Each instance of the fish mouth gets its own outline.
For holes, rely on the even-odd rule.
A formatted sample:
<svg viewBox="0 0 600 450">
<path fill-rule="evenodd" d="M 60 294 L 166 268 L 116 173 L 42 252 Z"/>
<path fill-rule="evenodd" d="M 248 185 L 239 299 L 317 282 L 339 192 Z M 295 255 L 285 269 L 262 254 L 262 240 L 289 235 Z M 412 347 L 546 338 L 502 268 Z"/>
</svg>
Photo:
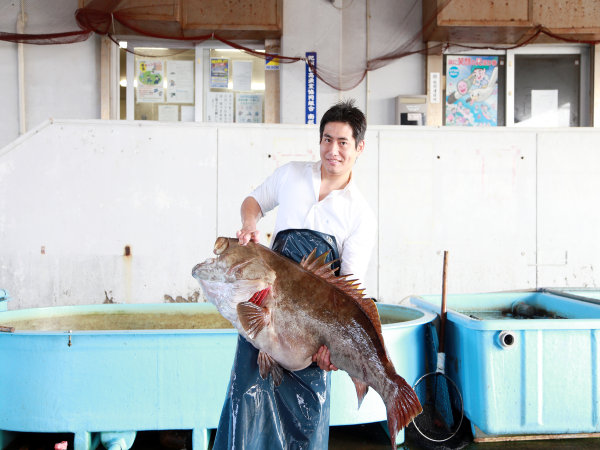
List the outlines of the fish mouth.
<svg viewBox="0 0 600 450">
<path fill-rule="evenodd" d="M 194 278 L 198 280 L 205 279 L 206 279 L 207 271 L 207 266 L 209 266 L 213 264 L 215 260 L 216 259 L 212 258 L 200 263 L 195 265 L 191 273 Z"/>
</svg>

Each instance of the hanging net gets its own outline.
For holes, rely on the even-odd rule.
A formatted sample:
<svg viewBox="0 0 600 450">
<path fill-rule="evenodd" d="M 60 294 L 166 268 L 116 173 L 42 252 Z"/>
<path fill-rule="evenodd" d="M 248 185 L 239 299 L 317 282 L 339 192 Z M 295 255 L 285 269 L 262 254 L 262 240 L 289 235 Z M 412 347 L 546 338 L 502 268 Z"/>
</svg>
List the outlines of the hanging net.
<svg viewBox="0 0 600 450">
<path fill-rule="evenodd" d="M 277 58 L 280 63 L 306 62 L 320 80 L 335 89 L 348 91 L 359 85 L 369 71 L 381 68 L 399 59 L 415 54 L 433 52 L 439 53 L 450 46 L 471 49 L 502 49 L 513 48 L 534 42 L 541 35 L 560 41 L 596 44 L 600 42 L 574 39 L 560 36 L 540 25 L 528 29 L 516 44 L 511 46 L 470 46 L 449 42 L 427 47 L 424 40 L 435 23 L 436 18 L 453 0 L 438 1 L 436 10 L 428 17 L 423 17 L 422 0 L 403 0 L 398 2 L 398 8 L 379 8 L 377 3 L 364 0 L 345 0 L 325 5 L 339 9 L 340 27 L 340 51 L 336 58 L 320 58 L 316 68 L 307 61 L 304 55 L 307 50 L 325 54 L 318 47 L 320 42 L 330 50 L 330 35 L 316 40 L 316 48 L 305 49 L 300 55 L 276 55 L 251 49 L 235 42 L 234 33 L 228 33 L 222 30 L 199 30 L 182 25 L 181 8 L 194 8 L 197 15 L 212 2 L 169 0 L 93 0 L 85 2 L 83 8 L 75 9 L 73 5 L 77 1 L 13 0 L 0 3 L 0 41 L 41 45 L 74 43 L 86 40 L 94 33 L 107 36 L 115 42 L 121 37 L 144 36 L 156 39 L 183 40 L 198 43 L 211 39 L 262 58 Z M 248 0 L 243 8 L 252 8 L 252 2 Z M 269 32 L 279 36 L 279 30 Z M 311 6 L 302 2 L 303 7 Z"/>
</svg>

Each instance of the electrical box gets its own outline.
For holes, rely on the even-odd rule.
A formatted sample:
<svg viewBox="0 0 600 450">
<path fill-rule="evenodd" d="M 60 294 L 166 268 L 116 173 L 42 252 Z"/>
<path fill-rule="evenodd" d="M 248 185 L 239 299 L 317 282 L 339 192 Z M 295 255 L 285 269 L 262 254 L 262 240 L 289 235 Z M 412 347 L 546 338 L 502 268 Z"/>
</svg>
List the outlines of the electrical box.
<svg viewBox="0 0 600 450">
<path fill-rule="evenodd" d="M 411 96 L 396 96 L 396 124 L 401 125 L 425 125 L 426 121 L 425 120 L 427 105 L 427 95 L 413 95 Z"/>
</svg>

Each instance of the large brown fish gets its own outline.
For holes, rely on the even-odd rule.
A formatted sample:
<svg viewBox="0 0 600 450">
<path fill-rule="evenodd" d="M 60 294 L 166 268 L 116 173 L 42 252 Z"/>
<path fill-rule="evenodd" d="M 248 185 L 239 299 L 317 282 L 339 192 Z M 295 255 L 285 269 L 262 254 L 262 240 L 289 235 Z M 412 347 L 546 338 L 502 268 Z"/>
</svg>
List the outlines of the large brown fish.
<svg viewBox="0 0 600 450">
<path fill-rule="evenodd" d="M 312 363 L 312 357 L 323 344 L 329 348 L 331 363 L 348 373 L 355 384 L 359 407 L 370 385 L 380 394 L 386 406 L 388 425 L 394 449 L 396 433 L 422 411 L 416 394 L 403 378 L 397 374 L 385 348 L 377 309 L 372 300 L 363 297 L 363 290 L 358 290 L 356 280 L 348 280 L 347 276 L 335 277 L 330 263 L 325 262 L 326 254 L 316 257 L 315 251 L 298 264 L 261 245 L 251 242 L 242 247 L 236 239 L 220 237 L 215 242 L 214 252 L 217 256 L 197 265 L 191 274 L 199 281 L 207 298 L 259 351 L 258 362 L 260 374 L 264 379 L 271 373 L 276 387 L 282 381 L 282 368 L 293 371 L 304 369 Z"/>
</svg>

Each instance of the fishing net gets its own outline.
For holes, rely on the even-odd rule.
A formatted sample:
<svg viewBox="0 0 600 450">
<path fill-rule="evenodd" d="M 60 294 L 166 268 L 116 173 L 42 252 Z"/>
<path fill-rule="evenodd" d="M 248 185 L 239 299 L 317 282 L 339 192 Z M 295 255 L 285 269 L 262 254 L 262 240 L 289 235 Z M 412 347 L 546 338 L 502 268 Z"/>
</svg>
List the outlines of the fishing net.
<svg viewBox="0 0 600 450">
<path fill-rule="evenodd" d="M 413 420 L 414 428 L 427 440 L 438 443 L 449 441 L 457 435 L 461 429 L 464 415 L 462 397 L 459 389 L 455 382 L 445 374 L 443 367 L 444 362 L 438 362 L 438 369 L 434 372 L 425 373 L 414 385 L 414 389 L 423 408 L 423 412 Z"/>
<path fill-rule="evenodd" d="M 435 328 L 431 323 L 427 329 L 427 359 L 430 370 L 435 361 L 435 371 L 431 371 L 420 378 L 415 384 L 414 389 L 423 408 L 423 412 L 413 420 L 414 427 L 424 437 L 430 441 L 438 443 L 447 441 L 454 437 L 461 428 L 464 413 L 462 399 L 459 389 L 452 379 L 445 374 L 446 363 L 445 356 L 446 298 L 448 251 L 444 251 L 442 279 L 442 302 L 441 306 L 439 339 Z"/>
<path fill-rule="evenodd" d="M 197 43 L 212 39 L 264 59 L 277 58 L 280 63 L 306 63 L 320 80 L 334 89 L 349 90 L 359 85 L 369 71 L 378 69 L 407 56 L 435 51 L 439 53 L 450 45 L 457 45 L 463 48 L 498 49 L 513 48 L 533 42 L 542 35 L 561 41 L 595 43 L 600 41 L 583 41 L 558 35 L 540 25 L 525 31 L 522 38 L 514 46 L 472 46 L 448 42 L 427 47 L 425 40 L 439 15 L 453 0 L 439 1 L 428 17 L 423 17 L 422 0 L 390 0 L 387 7 L 382 8 L 377 2 L 365 0 L 345 0 L 327 3 L 328 7 L 339 9 L 340 26 L 339 57 L 319 59 L 318 68 L 310 64 L 304 55 L 308 51 L 320 52 L 318 37 L 316 48 L 307 48 L 298 55 L 288 55 L 259 52 L 240 44 L 238 39 L 253 39 L 251 26 L 246 30 L 234 32 L 221 29 L 196 29 L 185 23 L 183 9 L 193 10 L 196 15 L 204 13 L 209 15 L 220 9 L 215 2 L 195 0 L 89 0 L 82 2 L 83 7 L 76 9 L 77 0 L 8 0 L 0 3 L 0 41 L 43 45 L 76 43 L 87 39 L 94 33 L 105 35 L 117 43 L 120 37 L 143 36 L 159 39 L 191 41 Z M 241 0 L 235 4 L 240 11 L 252 10 L 252 0 Z M 316 15 L 320 12 L 310 2 L 299 2 L 288 7 L 313 8 Z M 281 29 L 270 32 L 254 33 L 264 39 L 271 32 L 273 39 L 281 36 Z M 331 41 L 326 37 L 322 38 L 323 45 L 331 48 Z M 295 26 L 293 22 L 285 25 L 291 29 Z"/>
<path fill-rule="evenodd" d="M 0 2 L 0 40 L 11 42 L 43 45 L 48 44 L 68 44 L 87 40 L 94 31 L 90 29 L 83 29 L 78 25 L 75 15 L 74 1 L 53 1 L 50 8 L 48 0 L 13 0 Z"/>
</svg>

